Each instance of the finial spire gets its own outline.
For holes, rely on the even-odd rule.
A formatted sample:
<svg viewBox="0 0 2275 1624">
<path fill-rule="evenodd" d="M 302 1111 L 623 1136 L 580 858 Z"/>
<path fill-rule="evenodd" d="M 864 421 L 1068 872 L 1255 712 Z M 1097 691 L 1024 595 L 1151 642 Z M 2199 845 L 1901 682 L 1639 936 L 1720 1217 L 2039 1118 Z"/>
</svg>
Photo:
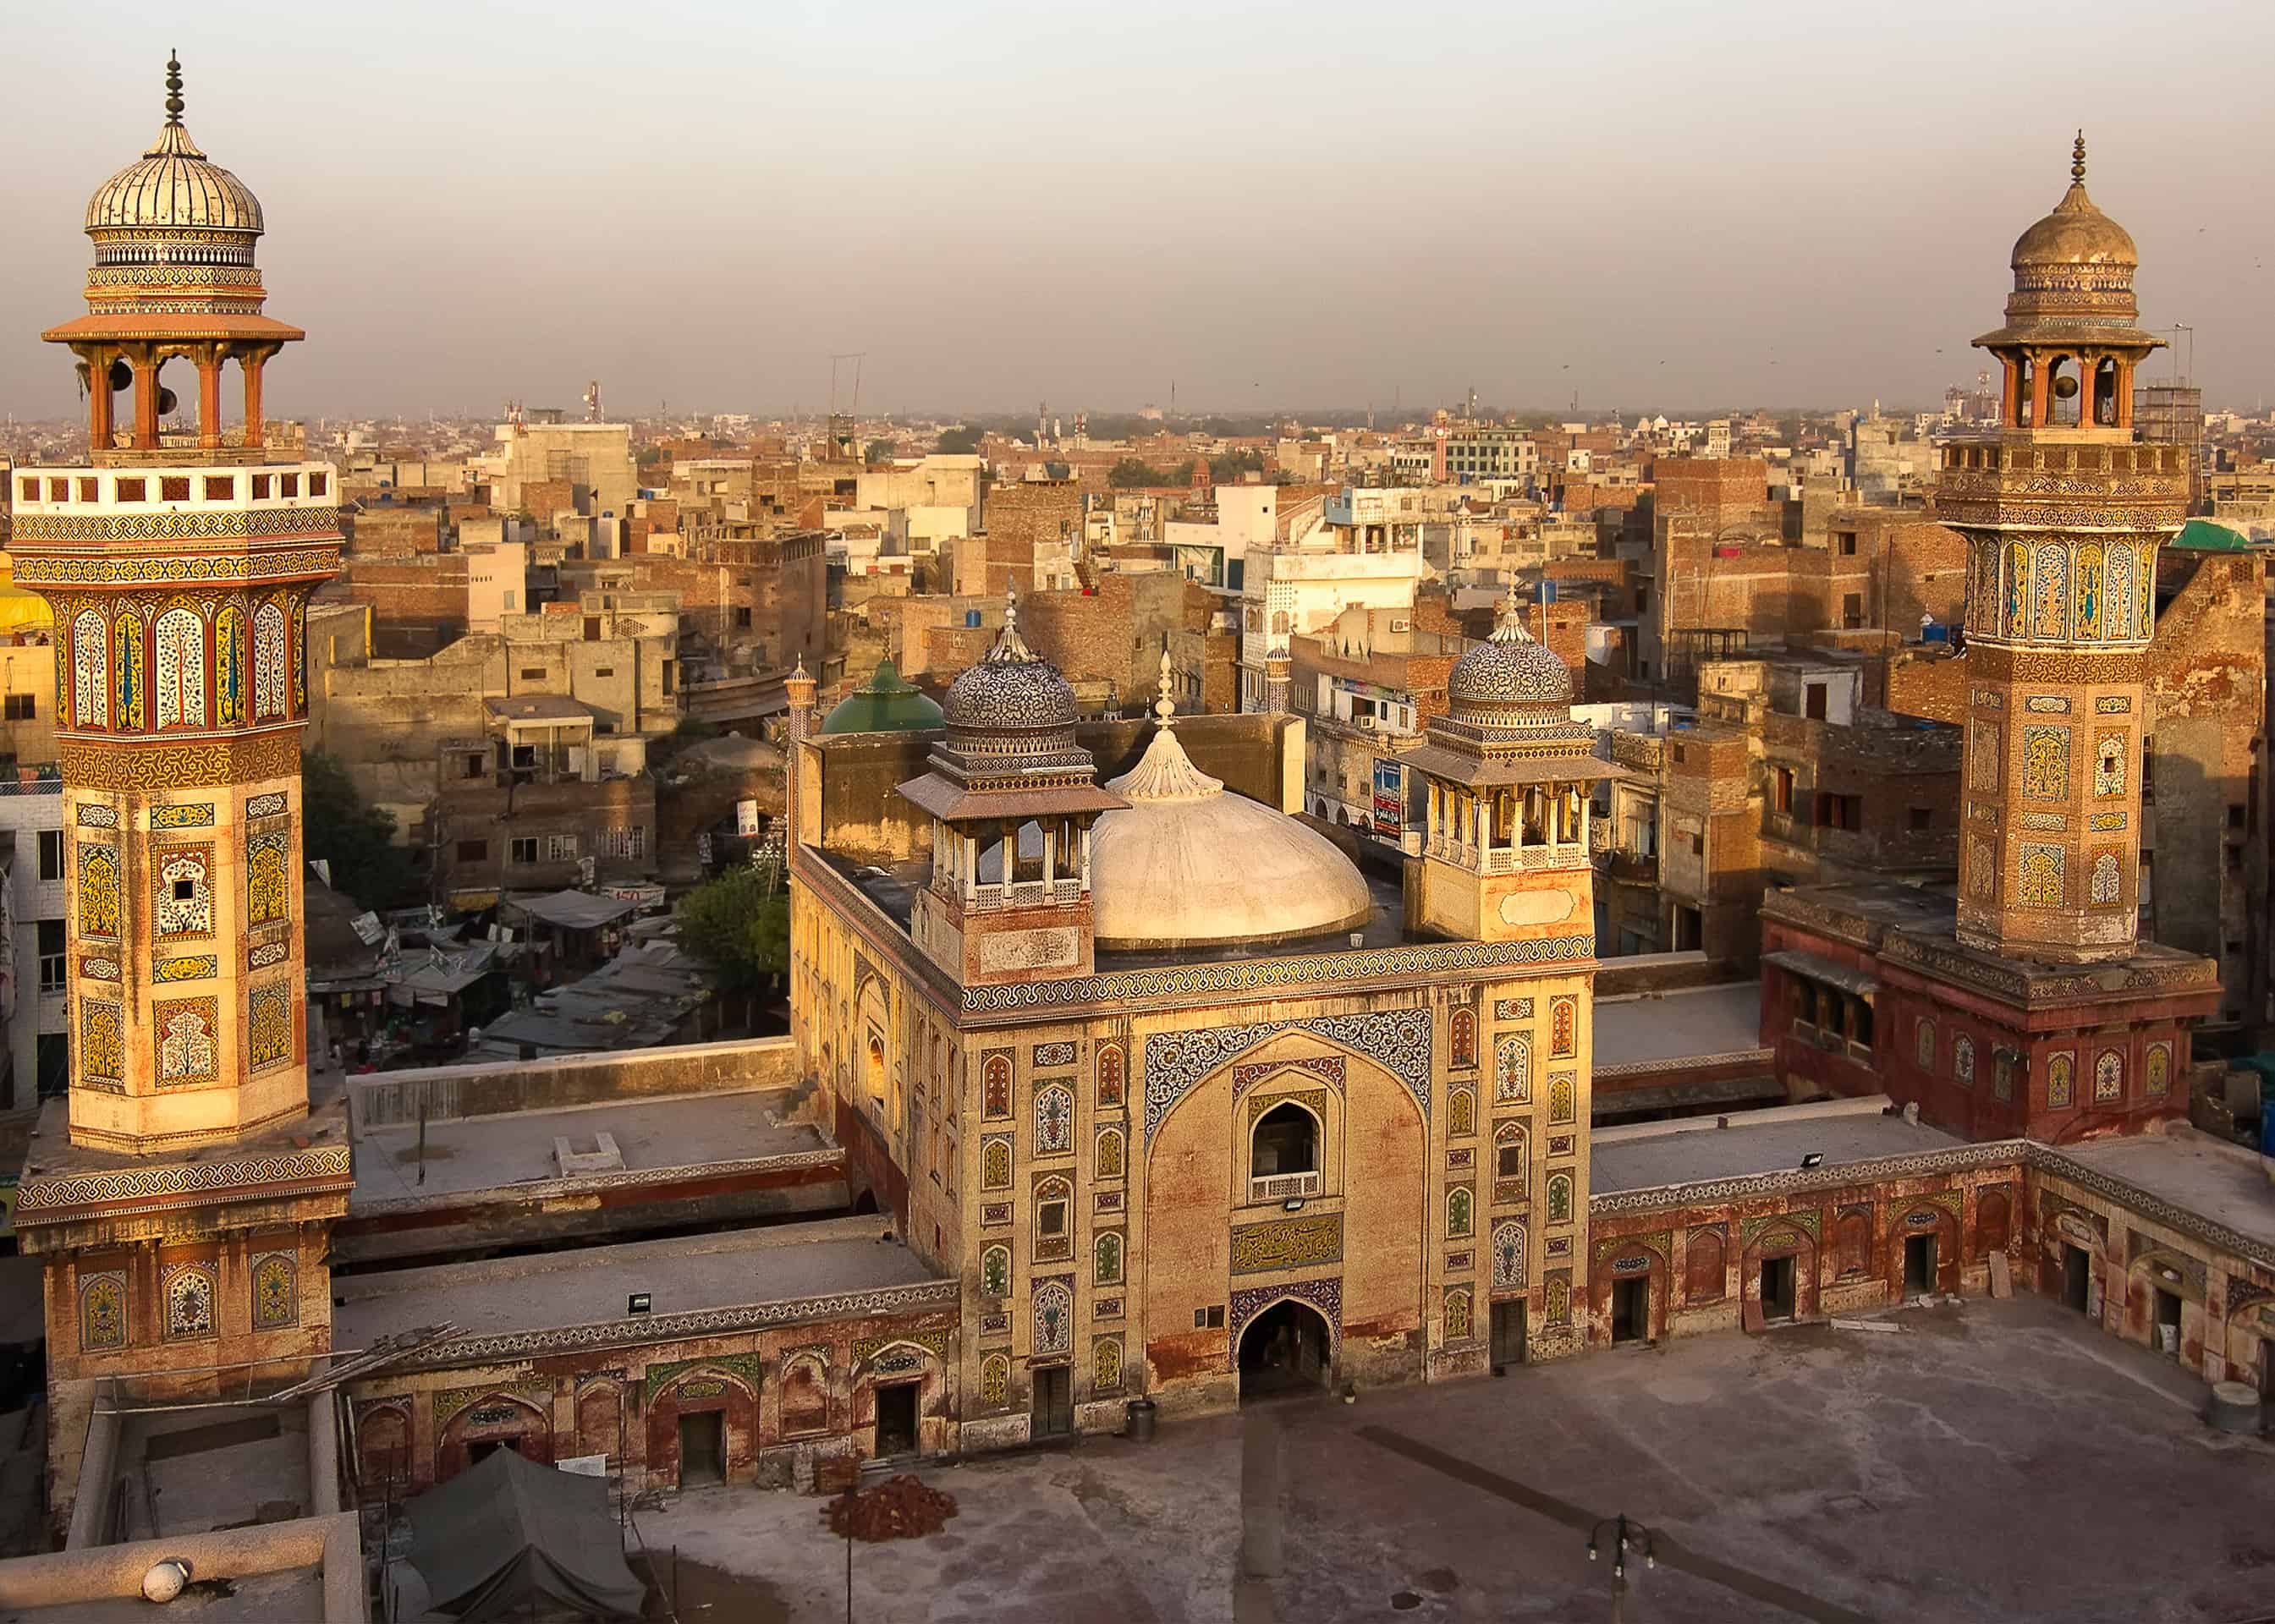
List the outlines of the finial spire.
<svg viewBox="0 0 2275 1624">
<path fill-rule="evenodd" d="M 1492 640 L 1505 643 L 1533 640 L 1523 623 L 1523 608 L 1515 577 L 1511 575 L 1496 616 L 1496 623 Z"/>
<path fill-rule="evenodd" d="M 165 83 L 168 94 L 164 102 L 168 125 L 179 127 L 185 104 L 182 96 L 183 84 L 180 64 L 177 54 L 170 50 Z"/>
<path fill-rule="evenodd" d="M 1159 725 L 1166 729 L 1173 726 L 1175 706 L 1171 696 L 1172 669 L 1168 639 L 1165 637 L 1160 658 L 1157 699 L 1153 707 Z"/>
<path fill-rule="evenodd" d="M 2071 171 L 2074 183 L 2082 185 L 2086 170 L 2086 146 L 2082 128 L 2077 131 L 2075 142 Z"/>
<path fill-rule="evenodd" d="M 988 662 L 1032 661 L 1035 657 L 1018 634 L 1017 624 L 1017 589 L 1016 579 L 1006 583 L 1006 601 L 1002 629 L 996 641 L 982 658 Z"/>
</svg>

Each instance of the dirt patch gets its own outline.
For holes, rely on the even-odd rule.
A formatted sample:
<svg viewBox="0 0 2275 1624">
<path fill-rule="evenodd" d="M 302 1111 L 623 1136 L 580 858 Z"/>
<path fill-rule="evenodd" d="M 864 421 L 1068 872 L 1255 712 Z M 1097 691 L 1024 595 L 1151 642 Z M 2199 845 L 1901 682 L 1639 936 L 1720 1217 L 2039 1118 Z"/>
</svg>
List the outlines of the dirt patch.
<svg viewBox="0 0 2275 1624">
<path fill-rule="evenodd" d="M 872 1542 L 921 1537 L 939 1532 L 958 1511 L 955 1496 L 930 1487 L 913 1475 L 901 1473 L 866 1491 L 850 1491 L 829 1502 L 821 1511 L 822 1519 L 835 1536 Z"/>
</svg>

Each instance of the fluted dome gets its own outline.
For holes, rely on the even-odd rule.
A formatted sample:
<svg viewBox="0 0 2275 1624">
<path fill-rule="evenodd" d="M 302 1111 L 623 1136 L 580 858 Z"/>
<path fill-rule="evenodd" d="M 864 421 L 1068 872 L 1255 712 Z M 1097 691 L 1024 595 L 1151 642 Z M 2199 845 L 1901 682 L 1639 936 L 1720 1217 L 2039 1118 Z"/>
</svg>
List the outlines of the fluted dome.
<svg viewBox="0 0 2275 1624">
<path fill-rule="evenodd" d="M 1297 820 L 1234 792 L 1194 767 L 1165 718 L 1137 767 L 1107 786 L 1130 804 L 1102 814 L 1091 833 L 1091 876 L 1095 937 L 1100 948 L 1154 948 L 1266 943 L 1342 932 L 1363 926 L 1372 912 L 1372 897 L 1356 867 L 1331 841 Z"/>
<path fill-rule="evenodd" d="M 104 181 L 90 200 L 85 219 L 88 232 L 172 230 L 216 231 L 257 237 L 265 230 L 259 200 L 231 172 L 208 161 L 178 119 L 170 118 L 152 147 L 137 161 Z"/>
</svg>

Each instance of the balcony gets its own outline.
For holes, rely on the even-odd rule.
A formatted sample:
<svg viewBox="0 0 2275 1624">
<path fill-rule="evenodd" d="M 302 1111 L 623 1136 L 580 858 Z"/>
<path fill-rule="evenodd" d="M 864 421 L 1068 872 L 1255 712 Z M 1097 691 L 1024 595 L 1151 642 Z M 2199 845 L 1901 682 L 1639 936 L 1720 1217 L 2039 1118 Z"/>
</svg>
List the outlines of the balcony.
<svg viewBox="0 0 2275 1624">
<path fill-rule="evenodd" d="M 1321 1191 L 1321 1174 L 1314 1170 L 1251 1178 L 1249 1201 L 1257 1204 L 1317 1197 Z"/>
</svg>

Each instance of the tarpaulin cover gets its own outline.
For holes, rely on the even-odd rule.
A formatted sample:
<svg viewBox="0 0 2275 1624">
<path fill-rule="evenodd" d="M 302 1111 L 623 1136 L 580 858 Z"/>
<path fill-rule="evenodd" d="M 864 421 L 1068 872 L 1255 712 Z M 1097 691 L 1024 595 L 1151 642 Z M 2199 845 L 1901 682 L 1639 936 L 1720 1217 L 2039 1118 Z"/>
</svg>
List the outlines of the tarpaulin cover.
<svg viewBox="0 0 2275 1624">
<path fill-rule="evenodd" d="M 476 1465 L 404 1507 L 412 1529 L 410 1560 L 427 1583 L 435 1608 L 469 1623 L 517 1617 L 533 1599 L 601 1618 L 638 1616 L 645 1589 L 625 1564 L 607 1481 L 533 1463 L 509 1447 L 499 1447 Z"/>
</svg>

